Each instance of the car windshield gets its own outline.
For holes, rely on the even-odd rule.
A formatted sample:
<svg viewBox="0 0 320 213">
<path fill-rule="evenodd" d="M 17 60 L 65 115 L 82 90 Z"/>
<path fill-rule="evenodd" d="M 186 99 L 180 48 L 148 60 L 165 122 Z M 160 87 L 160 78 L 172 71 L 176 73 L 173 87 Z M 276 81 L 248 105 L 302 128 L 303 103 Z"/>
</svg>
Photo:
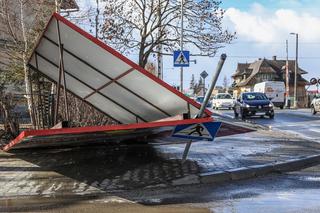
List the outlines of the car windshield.
<svg viewBox="0 0 320 213">
<path fill-rule="evenodd" d="M 215 97 L 218 99 L 232 99 L 232 96 L 229 94 L 219 94 Z"/>
<path fill-rule="evenodd" d="M 196 101 L 200 103 L 202 103 L 204 101 L 204 97 L 197 97 Z"/>
<path fill-rule="evenodd" d="M 253 100 L 268 100 L 268 99 L 265 94 L 261 93 L 246 93 L 244 94 L 243 95 L 243 99 L 246 100 L 250 100 L 248 101 Z"/>
</svg>

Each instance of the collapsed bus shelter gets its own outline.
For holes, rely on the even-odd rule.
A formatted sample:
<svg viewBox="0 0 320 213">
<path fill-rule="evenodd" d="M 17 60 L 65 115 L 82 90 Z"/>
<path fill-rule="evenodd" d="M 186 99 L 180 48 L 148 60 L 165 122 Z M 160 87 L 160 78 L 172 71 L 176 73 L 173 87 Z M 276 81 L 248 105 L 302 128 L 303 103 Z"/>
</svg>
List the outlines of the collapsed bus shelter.
<svg viewBox="0 0 320 213">
<path fill-rule="evenodd" d="M 54 144 L 63 144 L 67 139 L 67 144 L 93 140 L 98 136 L 104 141 L 108 138 L 115 140 L 152 136 L 169 136 L 177 125 L 190 125 L 213 122 L 211 111 L 205 109 L 202 118 L 195 118 L 201 106 L 197 103 L 113 49 L 101 41 L 92 36 L 58 14 L 54 13 L 35 47 L 28 63 L 30 68 L 56 84 L 57 89 L 54 118 L 54 125 L 58 122 L 58 116 L 60 88 L 64 90 L 64 102 L 65 120 L 70 121 L 68 104 L 67 91 L 101 112 L 115 121 L 120 125 L 53 129 L 24 131 L 14 140 L 2 149 L 7 150 L 16 147 L 23 147 Z M 247 132 L 248 129 L 238 127 L 235 132 L 229 130 L 235 127 L 230 124 L 224 126 L 231 134 Z M 213 132 L 217 133 L 220 126 L 219 124 Z"/>
</svg>

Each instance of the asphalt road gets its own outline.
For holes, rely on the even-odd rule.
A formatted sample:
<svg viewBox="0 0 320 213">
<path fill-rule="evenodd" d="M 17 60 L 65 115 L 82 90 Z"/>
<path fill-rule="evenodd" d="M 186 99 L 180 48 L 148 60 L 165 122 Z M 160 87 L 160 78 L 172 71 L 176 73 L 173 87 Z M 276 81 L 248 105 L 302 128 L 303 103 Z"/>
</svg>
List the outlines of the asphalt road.
<svg viewBox="0 0 320 213">
<path fill-rule="evenodd" d="M 221 185 L 204 185 L 196 187 L 192 186 L 171 189 L 167 191 L 151 191 L 144 194 L 144 199 L 140 200 L 136 198 L 139 203 L 146 203 L 150 205 L 181 204 L 194 207 L 208 208 L 211 212 L 254 213 L 279 213 L 277 212 L 285 213 L 302 212 L 307 213 L 320 212 L 320 166 L 315 166 L 301 171 L 284 174 L 276 174 L 267 176 L 262 178 L 252 179 Z M 132 195 L 131 199 L 136 196 Z"/>
<path fill-rule="evenodd" d="M 42 153 L 35 150 L 26 154 L 21 153 L 9 154 L 4 153 L 0 158 L 6 163 L 1 168 L 1 179 L 0 186 L 1 190 L 8 189 L 2 193 L 9 196 L 0 196 L 0 211 L 35 211 L 40 209 L 55 212 L 173 212 L 234 212 L 238 213 L 263 212 L 305 212 L 309 213 L 320 212 L 320 166 L 316 166 L 300 171 L 282 174 L 274 174 L 264 177 L 229 183 L 215 185 L 211 184 L 164 187 L 149 187 L 148 181 L 159 184 L 181 176 L 185 173 L 192 174 L 200 169 L 191 160 L 184 169 L 172 154 L 182 152 L 183 145 L 161 151 L 162 155 L 168 154 L 168 160 L 163 160 L 153 153 L 155 150 L 139 152 L 126 150 L 117 150 L 113 156 L 103 148 L 97 150 L 88 148 L 76 150 L 79 155 L 75 155 L 75 151 L 70 149 L 56 150 L 48 150 Z M 252 118 L 247 121 L 267 126 L 275 130 L 283 130 L 291 135 L 296 134 L 309 140 L 320 140 L 320 115 L 312 116 L 308 110 L 277 110 L 275 119 Z M 258 153 L 250 144 L 250 140 L 257 140 L 251 135 L 241 144 L 250 145 L 250 149 L 242 148 L 249 156 L 256 155 L 263 151 L 260 158 L 269 157 L 273 148 L 278 151 L 279 147 L 274 147 L 261 138 Z M 230 143 L 223 153 L 239 154 L 240 147 L 232 145 L 233 140 L 228 140 L 223 139 L 217 140 L 215 145 Z M 193 144 L 194 152 L 190 152 L 190 159 L 197 158 L 199 150 L 207 150 L 206 160 L 213 155 L 207 146 L 201 148 L 199 144 Z M 224 110 L 216 112 L 233 120 L 233 111 Z M 117 190 L 122 187 L 130 186 L 132 190 Z M 286 158 L 288 154 L 274 155 Z M 97 189 L 102 189 L 103 193 L 97 193 Z M 24 196 L 13 196 L 25 192 Z M 274 137 L 274 133 L 270 132 L 270 138 Z M 63 193 L 52 193 L 60 190 Z M 309 143 L 301 139 L 301 143 Z M 289 140 L 284 143 L 292 144 Z M 38 181 L 45 183 L 41 186 Z M 229 162 L 234 164 L 234 159 Z M 39 195 L 39 190 L 43 192 Z"/>
<path fill-rule="evenodd" d="M 258 124 L 263 125 L 271 129 L 279 130 L 287 132 L 287 133 L 315 141 L 320 141 L 320 114 L 313 115 L 310 113 L 310 109 L 300 109 L 296 110 L 290 109 L 283 109 L 285 110 L 275 109 L 275 119 L 270 119 L 267 117 L 262 118 L 256 117 L 247 118 L 245 121 Z M 220 111 L 213 111 L 221 116 L 225 116 L 234 119 L 234 114 L 232 110 L 218 110 Z"/>
</svg>

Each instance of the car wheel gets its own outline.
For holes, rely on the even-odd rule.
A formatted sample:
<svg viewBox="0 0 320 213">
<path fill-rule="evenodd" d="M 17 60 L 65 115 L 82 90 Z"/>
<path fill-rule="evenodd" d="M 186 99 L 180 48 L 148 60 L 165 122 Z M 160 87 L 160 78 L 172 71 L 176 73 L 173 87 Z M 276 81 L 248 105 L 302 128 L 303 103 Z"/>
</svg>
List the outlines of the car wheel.
<svg viewBox="0 0 320 213">
<path fill-rule="evenodd" d="M 270 120 L 271 119 L 274 119 L 274 113 L 273 113 L 269 115 Z"/>
<path fill-rule="evenodd" d="M 318 112 L 316 111 L 314 106 L 311 106 L 311 113 L 314 115 Z"/>
<path fill-rule="evenodd" d="M 245 120 L 246 116 L 246 115 L 242 110 L 241 113 L 241 119 L 244 120 Z"/>
<path fill-rule="evenodd" d="M 239 115 L 234 108 L 234 116 L 236 119 L 240 116 Z"/>
</svg>

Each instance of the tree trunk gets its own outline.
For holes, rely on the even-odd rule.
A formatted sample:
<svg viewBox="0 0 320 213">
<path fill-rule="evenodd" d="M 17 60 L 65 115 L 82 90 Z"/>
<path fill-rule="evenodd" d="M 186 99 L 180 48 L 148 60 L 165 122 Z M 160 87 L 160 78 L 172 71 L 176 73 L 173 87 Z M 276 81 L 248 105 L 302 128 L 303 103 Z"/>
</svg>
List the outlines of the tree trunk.
<svg viewBox="0 0 320 213">
<path fill-rule="evenodd" d="M 8 103 L 4 101 L 0 101 L 0 106 L 1 104 L 4 114 L 4 125 L 6 133 L 8 133 L 12 135 L 12 137 L 16 137 L 19 133 L 19 127 L 17 122 L 15 122 L 15 119 L 11 116 L 9 108 L 11 107 L 7 105 L 9 104 Z"/>
<path fill-rule="evenodd" d="M 24 7 L 23 2 L 24 1 L 20 0 L 20 21 L 22 34 L 24 45 L 24 49 L 22 53 L 23 62 L 23 66 L 25 78 L 24 79 L 25 83 L 26 95 L 27 103 L 31 121 L 34 129 L 35 127 L 35 122 L 33 110 L 33 104 L 31 98 L 31 85 L 29 76 L 29 72 L 28 68 L 26 64 L 27 63 L 26 58 L 27 49 L 28 45 L 27 41 L 26 32 L 24 21 L 24 17 L 23 8 Z"/>
</svg>

